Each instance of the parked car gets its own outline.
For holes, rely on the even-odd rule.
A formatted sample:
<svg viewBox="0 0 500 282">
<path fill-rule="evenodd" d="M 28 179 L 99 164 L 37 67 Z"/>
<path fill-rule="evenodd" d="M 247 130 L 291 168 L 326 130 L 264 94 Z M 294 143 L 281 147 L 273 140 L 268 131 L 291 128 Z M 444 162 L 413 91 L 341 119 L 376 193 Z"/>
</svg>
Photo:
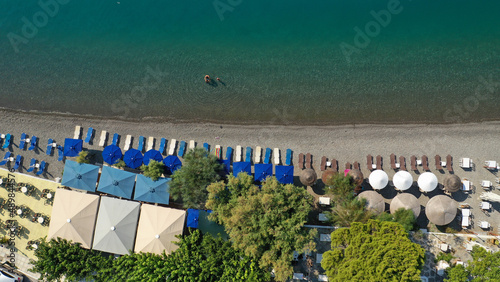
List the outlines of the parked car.
<svg viewBox="0 0 500 282">
<path fill-rule="evenodd" d="M 0 282 L 22 282 L 23 280 L 23 276 L 19 274 L 15 274 L 14 272 L 15 272 L 10 266 L 9 269 L 5 268 L 5 264 L 3 264 L 1 268 L 0 266 Z"/>
</svg>

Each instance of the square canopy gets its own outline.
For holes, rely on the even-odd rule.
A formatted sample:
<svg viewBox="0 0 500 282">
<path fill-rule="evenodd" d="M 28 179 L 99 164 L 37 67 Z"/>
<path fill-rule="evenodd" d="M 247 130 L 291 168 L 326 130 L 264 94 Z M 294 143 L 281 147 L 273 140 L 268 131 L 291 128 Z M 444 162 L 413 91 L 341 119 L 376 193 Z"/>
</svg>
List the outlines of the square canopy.
<svg viewBox="0 0 500 282">
<path fill-rule="evenodd" d="M 255 171 L 254 178 L 255 181 L 262 182 L 269 176 L 272 176 L 273 174 L 272 168 L 272 164 L 255 164 L 254 167 Z"/>
<path fill-rule="evenodd" d="M 288 166 L 278 165 L 276 166 L 275 167 L 275 174 L 278 181 L 279 182 L 283 184 L 293 184 L 294 166 Z"/>
<path fill-rule="evenodd" d="M 156 181 L 153 181 L 152 179 L 141 174 L 138 174 L 137 176 L 135 192 L 134 196 L 134 200 L 164 204 L 169 205 L 169 183 L 172 178 L 160 178 Z"/>
<path fill-rule="evenodd" d="M 65 141 L 64 146 L 64 150 L 63 152 L 65 157 L 74 157 L 79 155 L 83 148 L 83 140 L 79 139 L 74 139 L 66 138 Z"/>
<path fill-rule="evenodd" d="M 103 166 L 101 175 L 97 190 L 101 192 L 124 198 L 131 199 L 133 190 L 135 183 L 136 174 L 107 166 Z"/>
<path fill-rule="evenodd" d="M 251 163 L 249 162 L 233 162 L 233 174 L 236 178 L 238 175 L 238 174 L 244 172 L 248 174 L 249 175 L 251 175 Z"/>
<path fill-rule="evenodd" d="M 70 160 L 66 160 L 63 176 L 61 183 L 62 185 L 77 189 L 86 190 L 86 191 L 95 192 L 97 180 L 99 172 L 99 167 L 94 165 L 88 164 L 81 164 Z"/>
</svg>

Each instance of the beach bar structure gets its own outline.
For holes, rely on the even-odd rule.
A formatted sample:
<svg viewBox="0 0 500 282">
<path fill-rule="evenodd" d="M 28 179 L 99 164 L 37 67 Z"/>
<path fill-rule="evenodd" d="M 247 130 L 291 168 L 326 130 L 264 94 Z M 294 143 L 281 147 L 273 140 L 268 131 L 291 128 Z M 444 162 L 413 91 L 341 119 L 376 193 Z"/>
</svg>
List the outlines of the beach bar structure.
<svg viewBox="0 0 500 282">
<path fill-rule="evenodd" d="M 66 160 L 63 177 L 61 183 L 62 185 L 77 189 L 93 192 L 96 190 L 96 185 L 99 173 L 99 167 L 94 165 L 88 164 L 81 164 L 70 160 Z"/>
</svg>

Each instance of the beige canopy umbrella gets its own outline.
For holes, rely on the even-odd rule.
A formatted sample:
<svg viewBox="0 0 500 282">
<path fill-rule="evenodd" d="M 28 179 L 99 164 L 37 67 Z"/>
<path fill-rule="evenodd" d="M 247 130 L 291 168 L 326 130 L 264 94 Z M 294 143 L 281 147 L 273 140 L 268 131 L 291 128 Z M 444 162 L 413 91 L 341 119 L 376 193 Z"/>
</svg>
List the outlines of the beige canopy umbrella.
<svg viewBox="0 0 500 282">
<path fill-rule="evenodd" d="M 458 192 L 462 186 L 462 184 L 461 180 L 457 175 L 453 174 L 454 175 L 449 175 L 445 178 L 444 183 L 444 187 L 446 191 L 451 193 L 454 192 Z"/>
<path fill-rule="evenodd" d="M 168 255 L 179 247 L 172 242 L 180 240 L 174 236 L 182 234 L 184 226 L 186 212 L 182 210 L 143 204 L 141 210 L 135 247 L 134 252 L 148 252 L 158 254 L 162 254 L 163 250 Z"/>
<path fill-rule="evenodd" d="M 390 210 L 391 214 L 394 214 L 398 209 L 403 208 L 412 210 L 415 217 L 416 218 L 419 216 L 421 209 L 420 205 L 416 197 L 413 195 L 409 193 L 401 193 L 396 196 L 391 202 L 390 206 Z"/>
<path fill-rule="evenodd" d="M 91 247 L 99 202 L 99 196 L 63 189 L 57 189 L 55 195 L 48 234 L 48 239 L 56 238 L 58 237 L 72 241 L 76 243 L 81 243 L 81 246 L 88 249 Z"/>
<path fill-rule="evenodd" d="M 324 171 L 323 170 L 322 176 L 322 180 L 325 185 L 331 177 L 337 173 L 339 172 L 334 171 L 334 170 L 330 168 L 328 169 Z"/>
<path fill-rule="evenodd" d="M 313 169 L 307 168 L 309 169 L 305 169 L 301 172 L 300 179 L 301 183 L 306 186 L 311 186 L 315 183 L 317 179 L 317 175 L 315 171 Z"/>
<path fill-rule="evenodd" d="M 427 204 L 425 212 L 428 219 L 433 223 L 437 225 L 446 225 L 450 223 L 456 216 L 458 207 L 457 202 L 450 197 L 443 195 L 439 195 L 430 199 Z"/>
<path fill-rule="evenodd" d="M 366 208 L 373 211 L 374 213 L 379 214 L 385 211 L 385 203 L 384 199 L 381 195 L 374 191 L 365 191 L 361 193 L 360 193 L 358 197 L 363 198 L 367 200 L 367 204 Z"/>
<path fill-rule="evenodd" d="M 349 169 L 348 175 L 350 175 L 351 176 L 353 180 L 356 185 L 361 185 L 364 179 L 364 177 L 361 171 L 357 169 L 351 169 L 350 171 Z"/>
</svg>

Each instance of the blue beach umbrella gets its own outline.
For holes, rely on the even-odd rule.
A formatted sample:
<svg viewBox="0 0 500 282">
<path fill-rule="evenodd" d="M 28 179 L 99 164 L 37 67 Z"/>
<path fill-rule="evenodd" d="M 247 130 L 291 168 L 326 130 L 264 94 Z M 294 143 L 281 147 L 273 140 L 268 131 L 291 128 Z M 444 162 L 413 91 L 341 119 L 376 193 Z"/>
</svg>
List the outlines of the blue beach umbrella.
<svg viewBox="0 0 500 282">
<path fill-rule="evenodd" d="M 287 166 L 277 165 L 279 166 L 275 166 L 275 174 L 278 181 L 279 182 L 283 184 L 292 184 L 293 182 L 294 167 L 292 166 Z"/>
<path fill-rule="evenodd" d="M 81 164 L 70 160 L 66 160 L 63 176 L 61 183 L 62 185 L 77 189 L 86 190 L 86 191 L 95 192 L 97 179 L 98 178 L 99 168 L 98 166 L 87 164 Z"/>
<path fill-rule="evenodd" d="M 223 168 L 222 168 L 225 174 L 225 175 L 229 175 L 230 173 L 231 165 L 230 167 L 231 160 L 227 159 L 228 160 L 219 160 L 221 159 L 217 160 L 223 165 Z"/>
<path fill-rule="evenodd" d="M 186 226 L 189 227 L 194 228 L 198 228 L 198 224 L 199 220 L 200 211 L 196 209 L 188 209 L 187 212 L 187 219 Z"/>
<path fill-rule="evenodd" d="M 255 164 L 254 169 L 255 169 L 254 180 L 256 181 L 263 182 L 268 176 L 272 176 L 273 175 L 272 170 L 272 164 Z"/>
<path fill-rule="evenodd" d="M 136 174 L 107 166 L 103 166 L 99 183 L 97 191 L 113 195 L 124 198 L 131 199 L 134 186 L 135 182 Z"/>
<path fill-rule="evenodd" d="M 251 175 L 251 163 L 249 162 L 233 162 L 233 176 L 234 174 L 236 178 L 240 172 L 245 172 L 249 175 Z"/>
<path fill-rule="evenodd" d="M 169 186 L 170 178 L 160 178 L 156 181 L 154 181 L 150 178 L 140 174 L 137 175 L 136 186 L 134 196 L 134 200 L 164 204 L 169 205 Z"/>
<path fill-rule="evenodd" d="M 83 140 L 79 139 L 73 139 L 67 138 L 65 139 L 64 150 L 64 156 L 71 157 L 79 156 L 77 155 L 82 151 L 83 147 Z"/>
<path fill-rule="evenodd" d="M 152 149 L 148 151 L 144 154 L 143 164 L 148 165 L 150 161 L 150 160 L 154 160 L 158 162 L 162 162 L 163 160 L 161 153 L 157 150 Z"/>
<path fill-rule="evenodd" d="M 137 168 L 142 165 L 143 161 L 143 156 L 141 152 L 139 150 L 135 149 L 131 149 L 124 153 L 124 161 L 127 166 L 134 169 Z"/>
<path fill-rule="evenodd" d="M 163 159 L 163 163 L 165 164 L 165 169 L 167 174 L 173 174 L 174 172 L 182 167 L 182 163 L 180 159 L 176 156 L 170 155 Z"/>
<path fill-rule="evenodd" d="M 105 148 L 102 153 L 103 158 L 103 162 L 104 161 L 109 164 L 112 165 L 116 163 L 120 160 L 123 155 L 120 148 L 118 146 L 114 145 L 110 145 L 106 147 Z"/>
</svg>

